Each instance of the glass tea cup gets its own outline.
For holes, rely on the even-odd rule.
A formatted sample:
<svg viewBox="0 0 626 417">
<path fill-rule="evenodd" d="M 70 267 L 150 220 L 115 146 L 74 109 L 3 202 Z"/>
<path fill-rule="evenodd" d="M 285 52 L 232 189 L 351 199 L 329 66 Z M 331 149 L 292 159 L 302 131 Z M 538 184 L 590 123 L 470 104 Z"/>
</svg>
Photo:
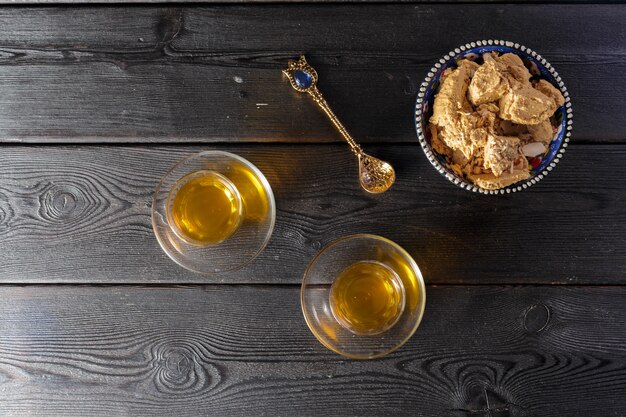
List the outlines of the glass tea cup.
<svg viewBox="0 0 626 417">
<path fill-rule="evenodd" d="M 176 235 L 182 240 L 192 245 L 205 246 L 219 244 L 234 234 L 241 224 L 243 215 L 243 204 L 241 196 L 237 188 L 227 177 L 214 171 L 200 170 L 186 175 L 177 182 L 169 193 L 166 203 L 166 211 L 168 223 Z"/>
<path fill-rule="evenodd" d="M 425 306 L 425 287 L 423 278 L 418 266 L 409 254 L 397 244 L 383 237 L 366 234 L 359 234 L 342 238 L 325 247 L 312 261 L 304 275 L 301 291 L 301 305 L 306 322 L 313 334 L 325 347 L 344 356 L 360 359 L 369 359 L 383 356 L 399 348 L 414 334 L 422 318 Z"/>
<path fill-rule="evenodd" d="M 275 202 L 271 188 L 266 178 L 256 166 L 238 155 L 221 151 L 205 151 L 191 156 L 176 164 L 163 178 L 157 187 L 153 198 L 152 215 L 153 230 L 162 248 L 175 262 L 192 271 L 206 274 L 217 273 L 237 269 L 252 261 L 265 247 L 271 236 L 275 221 Z"/>
</svg>

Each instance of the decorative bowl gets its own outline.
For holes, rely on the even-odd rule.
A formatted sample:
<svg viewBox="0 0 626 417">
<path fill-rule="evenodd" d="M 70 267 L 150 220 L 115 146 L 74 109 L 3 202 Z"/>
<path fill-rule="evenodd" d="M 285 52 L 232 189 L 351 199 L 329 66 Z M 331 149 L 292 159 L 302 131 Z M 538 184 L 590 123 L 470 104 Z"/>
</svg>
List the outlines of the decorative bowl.
<svg viewBox="0 0 626 417">
<path fill-rule="evenodd" d="M 454 184 L 464 189 L 485 194 L 504 194 L 523 190 L 543 179 L 556 165 L 562 157 L 570 139 L 572 128 L 572 120 L 573 116 L 569 94 L 561 78 L 556 71 L 543 57 L 532 50 L 520 44 L 501 40 L 483 40 L 465 44 L 444 55 L 430 70 L 421 86 L 416 100 L 415 115 L 416 130 L 419 142 L 426 156 L 435 169 Z M 565 99 L 564 105 L 558 108 L 555 113 L 555 117 L 558 123 L 558 128 L 546 152 L 537 159 L 530 170 L 530 178 L 497 190 L 489 190 L 481 188 L 454 172 L 448 167 L 444 157 L 433 150 L 430 141 L 430 134 L 427 129 L 428 121 L 432 113 L 434 98 L 438 90 L 441 75 L 446 69 L 457 65 L 458 61 L 464 58 L 475 60 L 480 60 L 483 53 L 492 51 L 503 53 L 513 53 L 519 56 L 534 78 L 546 80 L 560 90 Z"/>
</svg>

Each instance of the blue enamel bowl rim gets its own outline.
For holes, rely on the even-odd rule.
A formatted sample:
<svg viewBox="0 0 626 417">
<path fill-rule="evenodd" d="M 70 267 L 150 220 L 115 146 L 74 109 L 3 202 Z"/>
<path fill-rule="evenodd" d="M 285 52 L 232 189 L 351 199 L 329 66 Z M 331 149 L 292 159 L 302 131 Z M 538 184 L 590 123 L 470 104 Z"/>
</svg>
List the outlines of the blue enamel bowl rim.
<svg viewBox="0 0 626 417">
<path fill-rule="evenodd" d="M 483 40 L 468 43 L 457 48 L 445 55 L 432 67 L 421 85 L 416 100 L 415 115 L 415 126 L 419 142 L 427 158 L 439 173 L 456 185 L 469 191 L 485 194 L 504 194 L 523 190 L 543 179 L 556 165 L 562 157 L 570 141 L 573 122 L 573 113 L 569 94 L 561 78 L 551 65 L 540 55 L 531 49 L 517 43 L 501 40 Z M 469 54 L 481 54 L 489 51 L 512 52 L 536 65 L 542 78 L 550 82 L 561 91 L 566 101 L 556 112 L 561 112 L 562 120 L 557 132 L 551 143 L 548 151 L 538 167 L 533 168 L 531 178 L 497 190 L 490 190 L 484 189 L 457 175 L 446 165 L 442 158 L 434 153 L 429 141 L 424 132 L 428 121 L 425 116 L 426 106 L 431 104 L 435 92 L 433 88 L 437 83 L 442 72 L 449 67 L 454 66 L 458 60 Z"/>
</svg>

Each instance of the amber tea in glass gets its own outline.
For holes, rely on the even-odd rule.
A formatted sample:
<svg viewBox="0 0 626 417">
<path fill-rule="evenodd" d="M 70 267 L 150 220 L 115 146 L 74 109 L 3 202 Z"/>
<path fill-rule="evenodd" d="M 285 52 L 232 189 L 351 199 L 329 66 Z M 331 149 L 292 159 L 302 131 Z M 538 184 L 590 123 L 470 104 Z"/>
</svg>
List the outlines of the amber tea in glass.
<svg viewBox="0 0 626 417">
<path fill-rule="evenodd" d="M 181 266 L 191 271 L 204 274 L 215 274 L 238 269 L 255 259 L 263 251 L 271 236 L 275 221 L 275 203 L 271 186 L 262 172 L 249 161 L 235 154 L 214 149 L 193 154 L 176 163 L 164 175 L 155 190 L 152 201 L 152 227 L 160 246 L 169 257 Z"/>
<path fill-rule="evenodd" d="M 316 255 L 304 274 L 301 291 L 301 306 L 307 324 L 314 335 L 324 346 L 337 353 L 351 358 L 369 359 L 383 356 L 399 348 L 413 335 L 420 323 L 425 308 L 425 285 L 419 268 L 411 256 L 401 247 L 392 241 L 383 237 L 369 234 L 358 234 L 341 238 L 329 244 Z"/>
<path fill-rule="evenodd" d="M 240 226 L 243 215 L 243 204 L 241 196 L 235 184 L 223 175 L 213 171 L 196 171 L 181 178 L 173 188 L 168 197 L 167 207 L 168 211 L 168 220 L 173 230 L 180 238 L 189 243 L 203 246 L 218 244 L 229 238 Z"/>
<path fill-rule="evenodd" d="M 331 287 L 330 294 L 330 305 L 333 316 L 345 328 L 358 335 L 373 335 L 381 333 L 389 329 L 398 321 L 405 307 L 405 290 L 401 279 L 391 268 L 381 262 L 373 261 L 360 261 L 354 263 L 339 273 Z"/>
</svg>

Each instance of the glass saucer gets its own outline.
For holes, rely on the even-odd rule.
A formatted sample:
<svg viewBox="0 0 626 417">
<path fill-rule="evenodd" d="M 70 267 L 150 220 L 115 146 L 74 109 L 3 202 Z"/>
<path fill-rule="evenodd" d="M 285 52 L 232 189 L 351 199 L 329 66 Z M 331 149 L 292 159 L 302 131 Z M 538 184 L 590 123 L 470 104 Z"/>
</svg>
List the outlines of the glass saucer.
<svg viewBox="0 0 626 417">
<path fill-rule="evenodd" d="M 369 359 L 383 356 L 397 349 L 410 339 L 418 327 L 422 318 L 425 306 L 425 284 L 418 266 L 409 254 L 397 244 L 383 237 L 366 234 L 358 234 L 342 238 L 328 245 L 313 259 L 304 275 L 301 291 L 301 305 L 306 322 L 315 337 L 327 348 L 339 354 L 355 359 Z M 336 317 L 331 300 L 331 288 L 336 279 L 357 263 L 376 263 L 391 270 L 401 281 L 404 291 L 404 307 L 394 324 L 380 332 L 372 334 L 360 334 L 349 328 Z"/>
<path fill-rule="evenodd" d="M 272 190 L 266 178 L 258 168 L 245 159 L 237 155 L 222 151 L 205 151 L 190 156 L 178 163 L 167 172 L 155 190 L 152 207 L 152 226 L 157 239 L 162 248 L 170 258 L 183 267 L 197 273 L 210 274 L 228 271 L 237 269 L 252 261 L 266 246 L 271 236 L 275 221 L 275 203 Z M 241 204 L 239 224 L 235 231 L 224 240 L 214 244 L 200 244 L 192 239 L 185 239 L 173 222 L 168 207 L 171 203 L 170 193 L 181 186 L 181 178 L 191 178 L 201 172 L 210 172 L 216 177 L 224 180 L 226 187 L 236 194 L 237 201 Z"/>
</svg>

